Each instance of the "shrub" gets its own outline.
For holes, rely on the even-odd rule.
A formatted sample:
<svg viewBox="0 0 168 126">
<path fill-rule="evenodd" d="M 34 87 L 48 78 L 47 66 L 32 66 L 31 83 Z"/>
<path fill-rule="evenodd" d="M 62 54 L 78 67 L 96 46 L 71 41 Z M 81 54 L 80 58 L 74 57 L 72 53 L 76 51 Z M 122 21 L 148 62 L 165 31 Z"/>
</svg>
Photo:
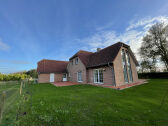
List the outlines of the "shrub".
<svg viewBox="0 0 168 126">
<path fill-rule="evenodd" d="M 168 72 L 152 72 L 150 73 L 139 73 L 138 76 L 139 78 L 148 79 L 168 79 Z"/>
<path fill-rule="evenodd" d="M 18 81 L 23 80 L 30 77 L 29 75 L 25 74 L 7 74 L 9 75 L 4 74 L 0 74 L 0 81 Z"/>
</svg>

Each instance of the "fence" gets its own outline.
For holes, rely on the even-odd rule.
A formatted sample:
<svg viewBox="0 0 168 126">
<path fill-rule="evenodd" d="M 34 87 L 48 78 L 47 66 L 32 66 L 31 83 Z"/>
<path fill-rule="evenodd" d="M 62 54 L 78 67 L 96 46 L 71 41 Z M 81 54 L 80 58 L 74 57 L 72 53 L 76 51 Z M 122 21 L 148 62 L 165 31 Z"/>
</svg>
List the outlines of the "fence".
<svg viewBox="0 0 168 126">
<path fill-rule="evenodd" d="M 38 82 L 36 81 L 22 80 L 24 81 L 10 81 L 0 82 L 0 126 L 2 122 L 3 125 L 7 125 L 8 124 L 4 124 L 3 121 L 4 116 L 8 115 L 10 113 L 10 109 L 15 109 L 16 114 L 16 118 L 11 118 L 11 123 L 15 124 L 18 123 L 19 123 L 18 119 L 26 113 L 26 112 L 24 108 L 27 108 L 24 106 L 28 103 L 25 103 L 26 100 L 24 99 L 31 99 L 26 101 L 32 102 L 31 101 L 32 96 L 32 92 L 28 90 L 29 85 L 36 83 Z M 15 106 L 15 108 L 11 108 L 10 106 Z"/>
</svg>

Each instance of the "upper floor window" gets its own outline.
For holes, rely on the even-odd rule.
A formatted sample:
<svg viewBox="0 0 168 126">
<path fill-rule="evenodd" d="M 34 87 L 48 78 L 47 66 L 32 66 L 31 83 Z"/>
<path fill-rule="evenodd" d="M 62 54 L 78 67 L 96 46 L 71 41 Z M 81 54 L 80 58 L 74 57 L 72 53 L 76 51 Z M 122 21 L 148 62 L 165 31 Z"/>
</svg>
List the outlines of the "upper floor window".
<svg viewBox="0 0 168 126">
<path fill-rule="evenodd" d="M 71 63 L 73 66 L 73 60 L 72 58 Z"/>
<path fill-rule="evenodd" d="M 78 64 L 78 58 L 75 59 L 75 64 Z"/>
</svg>

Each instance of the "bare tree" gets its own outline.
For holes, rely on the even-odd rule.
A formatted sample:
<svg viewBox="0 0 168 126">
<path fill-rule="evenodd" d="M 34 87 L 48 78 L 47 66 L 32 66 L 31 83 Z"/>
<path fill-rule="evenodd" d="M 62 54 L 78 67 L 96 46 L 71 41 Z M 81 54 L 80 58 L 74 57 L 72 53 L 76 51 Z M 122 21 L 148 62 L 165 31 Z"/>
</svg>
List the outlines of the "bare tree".
<svg viewBox="0 0 168 126">
<path fill-rule="evenodd" d="M 166 25 L 163 23 L 158 23 L 154 25 L 149 29 L 149 30 L 147 35 L 143 37 L 143 41 L 140 49 L 140 53 L 141 57 L 143 57 L 145 59 L 150 59 L 154 62 L 152 63 L 156 63 L 156 61 L 160 61 L 164 62 L 166 68 L 168 71 L 168 25 Z"/>
</svg>

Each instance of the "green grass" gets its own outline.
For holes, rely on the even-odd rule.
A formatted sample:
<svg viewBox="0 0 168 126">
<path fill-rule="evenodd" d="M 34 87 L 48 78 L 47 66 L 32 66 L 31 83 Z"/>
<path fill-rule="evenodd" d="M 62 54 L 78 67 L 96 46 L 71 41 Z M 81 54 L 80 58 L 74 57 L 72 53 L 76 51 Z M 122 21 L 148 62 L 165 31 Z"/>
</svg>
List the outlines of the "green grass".
<svg viewBox="0 0 168 126">
<path fill-rule="evenodd" d="M 24 90 L 24 94 L 22 99 L 19 118 L 16 124 L 23 126 L 68 126 L 168 126 L 168 80 L 159 80 L 151 80 L 146 84 L 137 86 L 122 90 L 117 90 L 106 88 L 99 87 L 88 85 L 77 85 L 65 87 L 56 87 L 50 84 L 39 84 L 27 86 Z M 14 115 L 14 109 L 12 114 L 6 114 L 9 119 L 11 116 L 16 118 L 16 112 Z M 11 123 L 7 123 L 6 118 L 3 118 L 4 125 Z M 26 114 L 22 113 L 26 112 Z"/>
<path fill-rule="evenodd" d="M 18 103 L 20 99 L 19 92 L 19 87 L 20 87 L 18 83 L 16 82 L 12 83 L 0 83 L 0 104 L 2 101 L 1 102 L 2 98 L 2 94 L 5 90 L 5 102 L 3 106 L 0 105 L 0 106 L 3 110 L 2 119 L 2 124 L 0 124 L 0 125 L 5 126 L 10 125 L 14 125 L 16 120 L 17 107 L 17 103 Z"/>
<path fill-rule="evenodd" d="M 31 125 L 38 126 L 36 125 L 54 126 L 52 125 L 61 126 L 122 126 L 167 126 L 168 124 L 168 80 L 151 80 L 148 84 L 137 86 L 123 90 L 117 90 L 105 88 L 97 87 L 89 85 L 81 85 L 65 87 L 56 87 L 50 84 L 43 84 L 33 85 L 28 89 L 33 92 L 32 97 L 32 108 L 30 108 L 26 115 L 21 118 L 20 123 L 22 125 Z M 167 94 L 164 100 L 163 99 L 167 91 Z"/>
</svg>

